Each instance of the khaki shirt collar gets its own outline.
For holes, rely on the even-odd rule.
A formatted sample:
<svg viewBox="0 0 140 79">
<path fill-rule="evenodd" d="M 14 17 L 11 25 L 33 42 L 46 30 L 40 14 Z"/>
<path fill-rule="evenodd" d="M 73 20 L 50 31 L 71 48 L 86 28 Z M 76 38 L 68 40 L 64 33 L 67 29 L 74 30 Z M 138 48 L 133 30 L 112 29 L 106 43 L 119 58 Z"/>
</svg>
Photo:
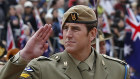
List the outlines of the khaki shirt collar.
<svg viewBox="0 0 140 79">
<path fill-rule="evenodd" d="M 92 71 L 93 67 L 93 64 L 95 59 L 94 58 L 94 48 L 92 48 L 92 51 L 90 55 L 84 62 L 87 64 L 88 64 L 88 65 Z M 72 59 L 77 66 L 78 66 L 81 61 L 80 61 L 76 59 L 70 54 L 68 52 L 68 54 Z M 91 62 L 92 62 L 92 63 L 91 64 Z"/>
</svg>

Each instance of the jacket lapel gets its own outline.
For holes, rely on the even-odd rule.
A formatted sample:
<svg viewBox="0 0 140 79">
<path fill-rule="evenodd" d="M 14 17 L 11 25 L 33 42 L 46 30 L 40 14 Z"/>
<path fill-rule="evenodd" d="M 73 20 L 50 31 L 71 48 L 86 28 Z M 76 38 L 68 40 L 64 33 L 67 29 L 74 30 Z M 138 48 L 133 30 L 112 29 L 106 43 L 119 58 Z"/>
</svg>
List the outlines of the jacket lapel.
<svg viewBox="0 0 140 79">
<path fill-rule="evenodd" d="M 61 56 L 64 57 L 61 59 L 64 59 L 63 62 L 67 62 L 68 65 L 63 67 L 65 70 L 65 72 L 64 72 L 69 78 L 74 79 L 82 79 L 81 75 L 76 65 L 75 64 L 66 51 L 63 52 L 65 53 Z"/>
<path fill-rule="evenodd" d="M 108 73 L 106 69 L 107 69 L 107 68 L 103 59 L 101 55 L 99 55 L 95 50 L 96 63 L 96 67 L 95 72 L 94 79 L 107 79 L 107 77 Z"/>
<path fill-rule="evenodd" d="M 63 60 L 61 61 L 66 62 L 67 62 L 67 66 L 63 66 L 63 70 L 64 68 L 65 70 L 64 74 L 66 75 L 71 79 L 82 79 L 81 75 L 77 67 L 66 51 L 64 51 L 64 52 L 61 56 Z M 108 71 L 107 73 L 107 68 L 103 59 L 101 55 L 100 55 L 95 51 L 94 51 L 96 59 L 95 57 L 96 61 L 96 63 L 95 74 L 93 79 L 107 79 Z"/>
</svg>

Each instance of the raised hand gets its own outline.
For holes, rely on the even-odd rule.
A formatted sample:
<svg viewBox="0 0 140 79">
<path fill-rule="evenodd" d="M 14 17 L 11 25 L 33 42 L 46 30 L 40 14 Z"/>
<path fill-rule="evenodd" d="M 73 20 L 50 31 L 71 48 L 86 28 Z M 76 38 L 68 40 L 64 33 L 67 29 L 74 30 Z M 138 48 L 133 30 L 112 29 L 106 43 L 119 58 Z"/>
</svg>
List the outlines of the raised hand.
<svg viewBox="0 0 140 79">
<path fill-rule="evenodd" d="M 47 41 L 49 37 L 52 32 L 52 29 L 50 24 L 48 25 L 47 23 L 45 26 L 40 28 L 29 40 L 26 44 L 24 48 L 20 51 L 20 56 L 26 60 L 32 60 L 34 58 L 41 56 L 48 47 L 48 44 L 45 42 Z"/>
</svg>

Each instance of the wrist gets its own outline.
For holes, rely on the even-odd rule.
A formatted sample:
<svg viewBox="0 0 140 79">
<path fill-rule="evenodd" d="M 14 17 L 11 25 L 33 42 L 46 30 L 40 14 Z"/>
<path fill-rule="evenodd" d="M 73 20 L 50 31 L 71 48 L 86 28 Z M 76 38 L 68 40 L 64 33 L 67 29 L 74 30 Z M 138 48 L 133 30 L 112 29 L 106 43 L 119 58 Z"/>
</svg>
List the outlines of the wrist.
<svg viewBox="0 0 140 79">
<path fill-rule="evenodd" d="M 27 53 L 24 49 L 20 51 L 20 57 L 26 61 L 31 61 L 33 59 L 29 56 L 29 52 L 27 55 Z"/>
<path fill-rule="evenodd" d="M 20 55 L 20 50 L 13 58 L 12 57 L 10 61 L 17 64 L 21 65 L 25 65 L 29 63 L 31 61 L 23 59 Z"/>
</svg>

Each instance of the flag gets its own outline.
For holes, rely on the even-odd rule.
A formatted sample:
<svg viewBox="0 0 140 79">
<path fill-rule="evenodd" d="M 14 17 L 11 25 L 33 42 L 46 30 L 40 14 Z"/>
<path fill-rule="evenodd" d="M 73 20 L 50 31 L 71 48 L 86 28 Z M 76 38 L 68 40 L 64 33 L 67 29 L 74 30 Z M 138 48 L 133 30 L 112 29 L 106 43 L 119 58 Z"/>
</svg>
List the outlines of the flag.
<svg viewBox="0 0 140 79">
<path fill-rule="evenodd" d="M 42 22 L 40 18 L 39 12 L 38 12 L 37 8 L 34 8 L 35 15 L 35 19 L 37 24 L 37 28 L 39 28 L 43 26 Z"/>
<path fill-rule="evenodd" d="M 19 21 L 20 23 L 20 29 L 21 31 L 18 43 L 18 47 L 21 49 L 24 47 L 28 39 L 27 37 L 29 37 L 24 33 L 28 30 L 30 30 L 30 37 L 33 29 L 33 33 L 34 32 L 33 28 L 30 26 L 29 25 L 28 23 L 30 22 L 27 23 L 28 25 L 24 24 L 23 19 L 21 17 Z"/>
<path fill-rule="evenodd" d="M 126 7 L 127 13 L 127 15 L 125 20 L 126 24 L 126 34 L 125 39 L 124 43 L 125 41 L 124 48 L 124 54 L 126 62 L 132 67 L 136 70 L 136 72 L 140 73 L 140 23 L 138 23 L 133 12 L 129 6 Z"/>
<path fill-rule="evenodd" d="M 20 21 L 20 25 L 21 35 L 25 34 L 24 33 L 24 28 L 23 27 L 24 23 L 21 17 L 20 19 L 19 23 Z"/>
<path fill-rule="evenodd" d="M 15 48 L 15 44 L 12 31 L 11 27 L 10 22 L 8 22 L 7 31 L 7 51 L 11 49 Z"/>
<path fill-rule="evenodd" d="M 102 18 L 103 22 L 102 20 L 103 24 L 102 27 L 102 31 L 105 33 L 111 33 L 110 27 L 108 21 L 107 17 L 105 13 L 104 12 L 102 16 L 103 20 Z M 113 40 L 111 38 L 110 40 L 106 40 L 106 45 L 105 43 L 106 47 L 106 54 L 110 56 L 113 56 L 113 48 L 114 50 L 113 45 Z"/>
<path fill-rule="evenodd" d="M 22 19 L 23 18 L 20 18 L 19 23 L 20 23 L 20 27 L 21 33 L 19 39 L 18 47 L 21 49 L 22 49 L 21 44 L 24 38 L 25 38 L 24 35 L 24 28 L 23 27 L 24 23 Z"/>
<path fill-rule="evenodd" d="M 111 33 L 108 21 L 107 17 L 105 13 L 104 12 L 102 16 L 103 18 L 103 24 L 102 31 L 106 33 Z"/>
<path fill-rule="evenodd" d="M 104 10 L 105 10 L 108 15 L 110 15 L 115 12 L 115 11 L 112 4 L 111 4 L 110 0 L 100 0 L 99 6 L 100 4 L 101 6 Z"/>
</svg>

